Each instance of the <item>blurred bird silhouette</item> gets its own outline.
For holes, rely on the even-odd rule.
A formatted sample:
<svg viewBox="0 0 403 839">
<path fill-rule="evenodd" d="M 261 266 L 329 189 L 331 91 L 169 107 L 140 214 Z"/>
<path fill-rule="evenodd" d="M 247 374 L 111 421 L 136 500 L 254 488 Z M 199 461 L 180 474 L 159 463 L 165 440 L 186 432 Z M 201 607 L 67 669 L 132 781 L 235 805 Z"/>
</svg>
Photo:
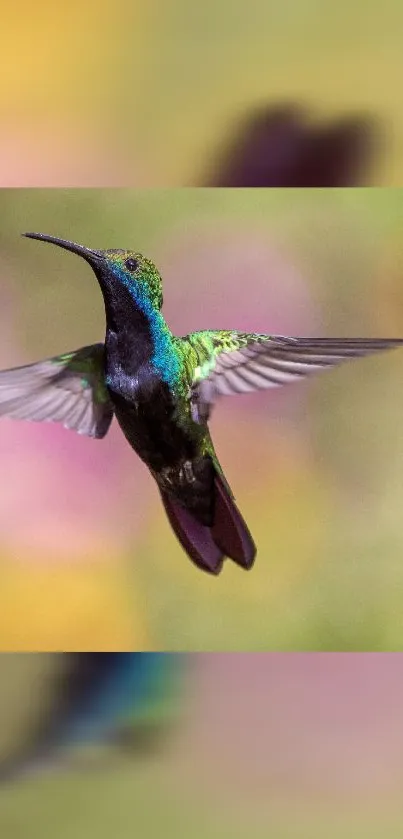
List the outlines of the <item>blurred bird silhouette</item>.
<svg viewBox="0 0 403 839">
<path fill-rule="evenodd" d="M 363 115 L 348 116 L 323 124 L 317 124 L 309 119 L 301 107 L 294 104 L 281 104 L 277 106 L 265 106 L 249 113 L 227 141 L 204 185 L 218 187 L 341 187 L 363 185 L 367 183 L 376 152 L 379 147 L 379 132 L 374 119 Z"/>
<path fill-rule="evenodd" d="M 20 750 L 0 763 L 0 782 L 8 782 L 27 774 L 35 774 L 63 763 L 63 759 L 72 748 L 106 742 L 115 743 L 135 756 L 145 757 L 161 747 L 173 715 L 181 677 L 185 667 L 184 656 L 168 653 L 86 653 L 56 654 L 62 658 L 61 673 L 57 676 L 51 709 L 38 723 L 29 740 Z"/>
</svg>

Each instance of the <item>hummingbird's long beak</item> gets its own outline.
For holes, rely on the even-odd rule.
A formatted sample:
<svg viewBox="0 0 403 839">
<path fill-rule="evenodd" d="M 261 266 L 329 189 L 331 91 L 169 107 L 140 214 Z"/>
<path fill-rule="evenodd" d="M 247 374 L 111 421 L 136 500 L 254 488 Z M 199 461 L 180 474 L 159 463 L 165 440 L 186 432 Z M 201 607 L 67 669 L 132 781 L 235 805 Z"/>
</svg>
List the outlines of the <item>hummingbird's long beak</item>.
<svg viewBox="0 0 403 839">
<path fill-rule="evenodd" d="M 33 233 L 29 232 L 22 235 L 28 238 L 34 239 L 50 243 L 72 252 L 82 257 L 92 265 L 99 263 L 104 257 L 101 251 L 93 250 L 68 240 L 64 240 L 50 235 L 39 233 Z"/>
</svg>

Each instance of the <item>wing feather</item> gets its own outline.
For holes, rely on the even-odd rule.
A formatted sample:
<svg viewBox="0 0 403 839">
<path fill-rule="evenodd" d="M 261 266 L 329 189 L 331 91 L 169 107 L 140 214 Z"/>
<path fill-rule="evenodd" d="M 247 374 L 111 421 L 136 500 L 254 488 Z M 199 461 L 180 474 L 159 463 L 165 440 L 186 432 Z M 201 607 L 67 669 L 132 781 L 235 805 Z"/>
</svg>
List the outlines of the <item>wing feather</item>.
<svg viewBox="0 0 403 839">
<path fill-rule="evenodd" d="M 113 417 L 113 408 L 104 381 L 104 344 L 96 344 L 79 350 L 22 367 L 0 371 L 0 416 L 37 421 L 61 422 L 67 428 L 92 437 L 101 438 L 107 433 Z"/>
<path fill-rule="evenodd" d="M 298 338 L 272 335 L 250 334 L 238 332 L 205 332 L 192 333 L 186 339 L 200 365 L 193 369 L 192 388 L 192 398 L 200 407 L 200 416 L 208 416 L 209 410 L 219 396 L 256 391 L 284 385 L 352 359 L 391 349 L 403 345 L 403 339 Z"/>
</svg>

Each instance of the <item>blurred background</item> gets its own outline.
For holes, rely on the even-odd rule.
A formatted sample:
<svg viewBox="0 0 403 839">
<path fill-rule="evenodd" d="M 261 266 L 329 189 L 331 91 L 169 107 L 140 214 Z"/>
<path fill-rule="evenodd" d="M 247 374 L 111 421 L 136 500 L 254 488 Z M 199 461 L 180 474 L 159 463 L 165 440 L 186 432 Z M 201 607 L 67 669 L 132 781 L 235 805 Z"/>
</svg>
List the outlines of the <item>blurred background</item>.
<svg viewBox="0 0 403 839">
<path fill-rule="evenodd" d="M 221 463 L 259 548 L 256 564 L 249 575 L 228 563 L 218 580 L 204 575 L 189 562 L 171 532 L 151 476 L 126 443 L 116 423 L 103 441 L 87 440 L 58 426 L 2 420 L 0 431 L 2 478 L 0 493 L 0 641 L 2 650 L 122 650 L 399 649 L 403 631 L 403 582 L 401 510 L 403 495 L 401 352 L 397 351 L 349 364 L 291 388 L 222 400 L 213 415 L 212 430 Z M 398 190 L 196 190 L 157 191 L 103 190 L 3 190 L 1 194 L 0 368 L 18 366 L 104 339 L 104 317 L 101 294 L 90 268 L 82 261 L 53 247 L 21 238 L 23 230 L 37 230 L 72 239 L 92 247 L 134 247 L 154 259 L 164 276 L 165 316 L 177 334 L 203 328 L 226 328 L 293 335 L 394 337 L 403 335 L 402 248 L 403 196 Z"/>
<path fill-rule="evenodd" d="M 358 129 L 360 147 L 370 141 L 371 155 L 360 154 L 359 172 L 348 181 L 395 186 L 403 183 L 403 108 L 398 80 L 403 74 L 401 39 L 403 12 L 400 0 L 368 0 L 367 4 L 340 2 L 326 9 L 316 0 L 291 0 L 285 4 L 236 0 L 206 0 L 199 9 L 185 0 L 158 0 L 117 1 L 70 0 L 68 11 L 46 0 L 21 0 L 4 8 L 0 38 L 3 72 L 0 81 L 0 183 L 12 186 L 79 186 L 90 185 L 177 186 L 228 182 L 228 154 L 238 160 L 239 144 L 247 143 L 257 113 L 291 103 L 305 110 L 314 130 L 343 120 L 371 120 Z M 256 147 L 263 163 L 273 150 L 268 138 Z M 274 181 L 263 164 L 259 184 L 268 185 Z M 346 145 L 357 145 L 348 128 Z M 322 185 L 331 185 L 328 174 Z"/>
<path fill-rule="evenodd" d="M 154 675 L 162 671 L 162 679 L 139 692 L 133 679 L 131 700 L 132 725 L 139 731 L 147 724 L 143 715 L 148 703 L 154 704 L 152 724 L 159 733 L 150 747 L 130 740 L 132 729 L 128 724 L 117 741 L 121 721 L 116 709 L 116 693 L 100 690 L 73 749 L 66 744 L 49 768 L 14 777 L 13 782 L 0 781 L 0 827 L 3 835 L 15 839 L 57 836 L 67 839 L 83 835 L 96 839 L 117 835 L 123 839 L 137 833 L 153 837 L 267 837 L 268 832 L 285 839 L 353 836 L 376 838 L 401 833 L 403 655 L 229 654 L 177 656 L 144 654 L 140 677 L 152 663 Z M 0 655 L 0 771 L 5 757 L 29 744 L 39 721 L 46 726 L 58 714 L 81 656 L 41 654 Z M 87 737 L 101 704 L 109 713 L 109 740 L 100 729 L 90 746 Z M 113 658 L 122 656 L 107 656 L 109 675 Z"/>
</svg>

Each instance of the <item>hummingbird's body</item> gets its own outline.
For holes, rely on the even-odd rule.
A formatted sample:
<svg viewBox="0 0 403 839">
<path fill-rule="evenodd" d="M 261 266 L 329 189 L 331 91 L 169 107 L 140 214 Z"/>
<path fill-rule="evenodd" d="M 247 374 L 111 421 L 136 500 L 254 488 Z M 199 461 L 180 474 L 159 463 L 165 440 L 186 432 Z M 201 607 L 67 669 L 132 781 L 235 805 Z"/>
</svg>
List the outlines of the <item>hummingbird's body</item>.
<svg viewBox="0 0 403 839">
<path fill-rule="evenodd" d="M 211 525 L 213 513 L 213 468 L 214 450 L 206 423 L 200 424 L 192 420 L 187 362 L 190 358 L 191 346 L 187 339 L 173 337 L 158 308 L 150 308 L 144 313 L 139 302 L 128 294 L 123 309 L 115 307 L 109 300 L 112 314 L 107 318 L 104 377 L 114 413 L 128 442 L 152 472 L 161 491 L 173 494 L 190 508 L 202 524 Z"/>
<path fill-rule="evenodd" d="M 25 234 L 29 237 L 48 241 L 80 255 L 92 266 L 103 294 L 106 318 L 105 342 L 25 367 L 0 372 L 0 414 L 27 419 L 61 421 L 67 427 L 100 439 L 107 433 L 114 414 L 130 445 L 149 468 L 157 483 L 168 518 L 179 540 L 192 560 L 203 570 L 218 574 L 227 555 L 244 568 L 252 567 L 256 551 L 251 535 L 237 507 L 216 456 L 208 427 L 211 409 L 219 396 L 282 385 L 353 357 L 361 356 L 402 344 L 402 339 L 327 339 L 291 338 L 234 331 L 200 331 L 181 338 L 172 334 L 162 315 L 162 281 L 155 265 L 141 254 L 122 250 L 96 251 L 43 234 Z"/>
</svg>

